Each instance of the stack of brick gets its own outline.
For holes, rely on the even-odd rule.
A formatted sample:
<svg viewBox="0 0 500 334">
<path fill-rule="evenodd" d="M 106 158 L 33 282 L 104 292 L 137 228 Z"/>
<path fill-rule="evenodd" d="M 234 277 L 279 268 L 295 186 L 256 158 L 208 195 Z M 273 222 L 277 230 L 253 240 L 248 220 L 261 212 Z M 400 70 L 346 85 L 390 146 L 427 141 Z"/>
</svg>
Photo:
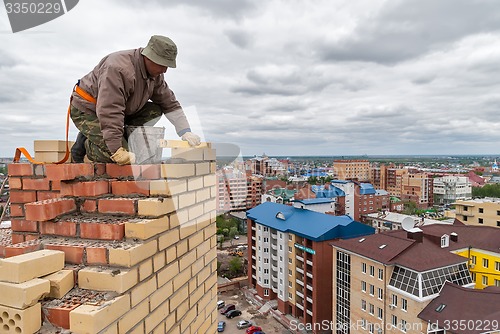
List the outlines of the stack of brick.
<svg viewBox="0 0 500 334">
<path fill-rule="evenodd" d="M 47 163 L 56 162 L 61 160 L 65 157 L 66 151 L 66 141 L 62 140 L 34 140 L 34 150 L 35 154 L 34 159 L 39 162 L 49 162 Z M 68 145 L 70 149 L 75 142 L 69 141 Z M 71 162 L 69 158 L 68 163 Z"/>
<path fill-rule="evenodd" d="M 190 149 L 173 149 L 171 162 L 153 165 L 77 164 L 49 165 L 13 164 L 8 165 L 11 194 L 12 245 L 5 246 L 5 257 L 19 257 L 39 249 L 64 252 L 66 270 L 59 274 L 61 281 L 67 281 L 70 276 L 75 278 L 75 287 L 42 300 L 42 308 L 45 321 L 77 333 L 202 333 L 215 332 L 217 319 L 216 304 L 217 285 L 216 280 L 215 194 L 215 152 L 206 143 L 205 147 Z"/>
</svg>

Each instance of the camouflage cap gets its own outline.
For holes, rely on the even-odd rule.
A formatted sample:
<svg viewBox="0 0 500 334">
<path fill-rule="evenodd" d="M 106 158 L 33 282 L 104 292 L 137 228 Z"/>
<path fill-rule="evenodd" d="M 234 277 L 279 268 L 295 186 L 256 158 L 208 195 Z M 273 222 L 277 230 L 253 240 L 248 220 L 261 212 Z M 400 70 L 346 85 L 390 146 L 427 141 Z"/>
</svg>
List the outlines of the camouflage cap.
<svg viewBox="0 0 500 334">
<path fill-rule="evenodd" d="M 157 35 L 153 35 L 150 39 L 147 46 L 143 49 L 141 53 L 146 57 L 155 63 L 164 66 L 174 68 L 176 67 L 177 48 L 174 42 L 170 38 L 163 36 Z"/>
</svg>

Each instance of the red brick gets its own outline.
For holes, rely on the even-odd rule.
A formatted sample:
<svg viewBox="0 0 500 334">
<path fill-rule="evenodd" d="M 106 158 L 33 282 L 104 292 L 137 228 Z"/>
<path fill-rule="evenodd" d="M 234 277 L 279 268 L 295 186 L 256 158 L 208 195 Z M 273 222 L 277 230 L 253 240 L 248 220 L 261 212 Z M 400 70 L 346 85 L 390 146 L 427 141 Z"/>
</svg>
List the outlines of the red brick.
<svg viewBox="0 0 500 334">
<path fill-rule="evenodd" d="M 59 191 L 37 191 L 37 199 L 38 201 L 42 201 L 50 199 L 60 198 L 61 196 Z"/>
<path fill-rule="evenodd" d="M 70 329 L 70 322 L 69 313 L 76 308 L 81 305 L 78 303 L 65 303 L 56 307 L 42 306 L 43 308 L 42 314 L 45 320 L 52 324 L 52 325 L 66 329 Z"/>
<path fill-rule="evenodd" d="M 80 211 L 83 213 L 87 212 L 88 213 L 93 213 L 97 211 L 97 201 L 95 200 L 90 200 L 86 199 L 81 205 L 80 207 Z"/>
<path fill-rule="evenodd" d="M 87 258 L 87 264 L 90 265 L 104 265 L 108 264 L 107 255 L 107 249 L 104 247 L 88 247 L 86 248 Z"/>
<path fill-rule="evenodd" d="M 104 163 L 95 163 L 94 166 L 94 171 L 96 176 L 101 176 L 105 174 L 106 174 L 106 164 Z"/>
<path fill-rule="evenodd" d="M 40 222 L 40 233 L 43 235 L 53 235 L 66 236 L 75 237 L 77 233 L 77 222 L 63 221 L 56 222 L 48 221 L 44 222 Z"/>
<path fill-rule="evenodd" d="M 98 209 L 99 213 L 114 213 L 130 215 L 136 215 L 136 204 L 137 200 L 126 198 L 111 198 L 109 199 L 99 199 L 98 204 Z"/>
<path fill-rule="evenodd" d="M 46 165 L 46 174 L 48 179 L 53 180 L 72 180 L 77 177 L 88 176 L 94 176 L 94 168 L 92 164 L 88 163 L 82 163 L 80 164 L 50 164 Z"/>
<path fill-rule="evenodd" d="M 22 204 L 11 204 L 10 207 L 10 213 L 12 217 L 24 217 L 24 205 Z"/>
<path fill-rule="evenodd" d="M 107 165 L 106 163 L 106 174 L 107 174 L 112 177 L 120 178 L 129 177 L 139 178 L 141 172 L 140 165 L 126 165 L 120 166 L 120 165 L 108 163 Z"/>
<path fill-rule="evenodd" d="M 109 240 L 122 240 L 124 236 L 124 223 L 113 224 L 111 223 L 90 223 L 80 222 L 80 237 L 86 239 Z"/>
<path fill-rule="evenodd" d="M 40 242 L 26 241 L 27 242 L 19 243 L 14 245 L 8 246 L 5 247 L 5 256 L 6 258 L 19 255 L 29 253 L 38 250 L 42 249 L 41 248 Z"/>
<path fill-rule="evenodd" d="M 16 244 L 21 243 L 25 241 L 25 234 L 23 233 L 17 233 L 13 232 L 11 236 L 12 238 L 12 244 Z"/>
<path fill-rule="evenodd" d="M 11 176 L 32 176 L 33 174 L 33 165 L 30 163 L 12 163 L 8 164 L 8 175 Z"/>
<path fill-rule="evenodd" d="M 149 181 L 111 181 L 111 189 L 113 194 L 116 195 L 142 194 L 148 196 L 150 195 L 150 185 Z"/>
<path fill-rule="evenodd" d="M 161 177 L 161 165 L 159 164 L 155 164 L 153 165 L 140 165 L 141 167 L 141 178 L 144 179 L 160 179 Z"/>
<path fill-rule="evenodd" d="M 107 180 L 100 180 L 98 181 L 74 182 L 69 183 L 67 182 L 61 182 L 61 196 L 91 197 L 99 196 L 109 193 L 109 184 Z"/>
<path fill-rule="evenodd" d="M 25 178 L 24 180 L 23 178 L 23 189 L 26 190 L 50 190 L 50 187 L 49 180 L 45 178 L 43 179 L 29 179 Z"/>
<path fill-rule="evenodd" d="M 10 193 L 10 197 L 11 203 L 26 203 L 35 202 L 36 200 L 36 191 L 29 191 L 15 190 L 11 190 Z"/>
<path fill-rule="evenodd" d="M 28 233 L 26 234 L 25 235 L 25 239 L 26 241 L 37 240 L 40 238 L 40 235 L 37 233 L 38 234 Z"/>
<path fill-rule="evenodd" d="M 29 221 L 21 219 L 17 219 L 13 218 L 11 220 L 11 227 L 12 231 L 21 232 L 38 232 L 38 223 L 35 221 Z"/>
<path fill-rule="evenodd" d="M 8 184 L 9 182 L 9 188 L 12 189 L 22 189 L 22 182 L 20 177 L 9 177 Z"/>
<path fill-rule="evenodd" d="M 34 165 L 34 176 L 46 177 L 45 176 L 45 165 L 43 164 L 44 165 L 38 164 L 40 165 Z"/>
<path fill-rule="evenodd" d="M 65 262 L 73 264 L 82 264 L 83 262 L 84 247 L 81 245 L 59 244 L 52 244 L 48 243 L 43 247 L 46 249 L 63 251 L 65 254 Z"/>
<path fill-rule="evenodd" d="M 53 219 L 60 215 L 71 212 L 76 210 L 76 205 L 74 199 L 64 198 L 56 198 L 58 199 L 47 200 L 31 203 L 26 204 L 25 207 L 26 219 L 36 221 L 45 221 Z"/>
<path fill-rule="evenodd" d="M 50 182 L 51 186 L 51 190 L 56 190 L 60 191 L 61 189 L 61 181 L 59 180 L 51 180 Z"/>
</svg>

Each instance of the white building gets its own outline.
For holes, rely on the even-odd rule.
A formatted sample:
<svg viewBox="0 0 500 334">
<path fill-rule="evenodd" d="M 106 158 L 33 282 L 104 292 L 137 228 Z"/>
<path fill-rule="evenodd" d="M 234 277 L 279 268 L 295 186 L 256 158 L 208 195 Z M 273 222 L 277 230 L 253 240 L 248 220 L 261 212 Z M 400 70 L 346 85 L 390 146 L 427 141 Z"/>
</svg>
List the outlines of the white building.
<svg viewBox="0 0 500 334">
<path fill-rule="evenodd" d="M 443 204 L 450 204 L 458 200 L 467 200 L 472 198 L 472 188 L 471 183 L 468 177 L 464 176 L 442 176 L 434 179 L 433 183 L 434 191 L 434 204 L 440 205 Z"/>
</svg>

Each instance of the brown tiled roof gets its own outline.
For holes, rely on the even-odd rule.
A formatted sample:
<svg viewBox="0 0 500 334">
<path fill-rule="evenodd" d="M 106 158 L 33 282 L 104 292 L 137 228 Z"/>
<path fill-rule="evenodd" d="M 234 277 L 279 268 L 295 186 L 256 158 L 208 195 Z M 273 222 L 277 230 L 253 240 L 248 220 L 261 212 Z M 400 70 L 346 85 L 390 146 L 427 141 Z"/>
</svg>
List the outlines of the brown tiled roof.
<svg viewBox="0 0 500 334">
<path fill-rule="evenodd" d="M 500 317 L 500 288 L 493 287 L 489 287 L 482 290 L 476 289 L 464 288 L 446 281 L 439 295 L 439 296 L 432 300 L 417 316 L 422 320 L 437 324 L 448 332 L 447 325 L 453 326 L 454 322 L 457 326 L 456 330 L 450 327 L 449 329 L 451 333 L 464 334 L 473 334 L 486 333 L 492 330 L 492 322 L 497 320 L 497 327 Z M 468 327 L 460 329 L 462 322 Z M 485 326 L 489 324 L 489 331 Z M 440 312 L 436 311 L 442 308 Z M 483 329 L 480 330 L 480 324 Z"/>
</svg>

